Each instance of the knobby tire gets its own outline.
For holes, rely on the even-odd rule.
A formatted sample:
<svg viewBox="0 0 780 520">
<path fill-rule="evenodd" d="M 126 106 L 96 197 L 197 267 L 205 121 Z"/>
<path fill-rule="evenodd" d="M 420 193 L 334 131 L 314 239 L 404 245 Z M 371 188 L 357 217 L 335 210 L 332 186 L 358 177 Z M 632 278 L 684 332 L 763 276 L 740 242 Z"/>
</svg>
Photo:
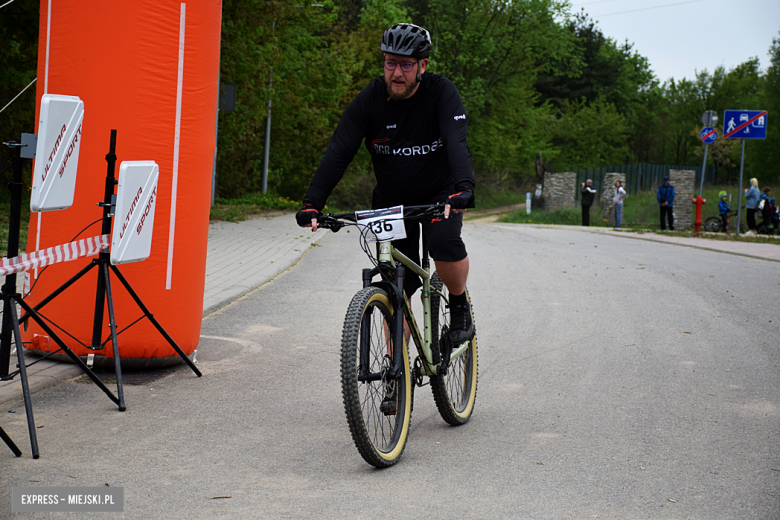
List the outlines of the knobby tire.
<svg viewBox="0 0 780 520">
<path fill-rule="evenodd" d="M 341 384 L 346 417 L 353 440 L 359 452 L 366 462 L 378 468 L 388 467 L 396 463 L 404 451 L 411 422 L 411 404 L 412 394 L 409 361 L 406 344 L 402 346 L 403 364 L 403 376 L 398 381 L 388 381 L 386 374 L 392 363 L 388 356 L 388 343 L 392 337 L 393 307 L 386 292 L 375 287 L 367 287 L 358 292 L 352 299 L 344 321 L 341 351 Z M 361 362 L 361 348 L 367 348 L 369 363 L 368 372 L 382 377 L 376 380 L 360 382 L 359 377 Z M 387 394 L 394 396 L 396 415 L 386 415 L 380 407 Z M 390 391 L 394 385 L 396 393 Z"/>
<path fill-rule="evenodd" d="M 450 425 L 457 426 L 468 422 L 473 412 L 477 392 L 478 366 L 476 324 L 475 333 L 468 348 L 462 355 L 451 361 L 446 374 L 442 376 L 431 376 L 430 380 L 433 396 L 438 410 L 443 419 Z M 433 292 L 433 288 L 447 296 L 449 295 L 437 272 L 431 279 L 432 349 L 434 361 L 440 359 L 443 339 L 441 334 L 446 334 L 450 324 L 448 304 L 440 295 Z M 466 294 L 471 304 L 467 289 Z M 474 319 L 472 304 L 472 320 Z"/>
</svg>

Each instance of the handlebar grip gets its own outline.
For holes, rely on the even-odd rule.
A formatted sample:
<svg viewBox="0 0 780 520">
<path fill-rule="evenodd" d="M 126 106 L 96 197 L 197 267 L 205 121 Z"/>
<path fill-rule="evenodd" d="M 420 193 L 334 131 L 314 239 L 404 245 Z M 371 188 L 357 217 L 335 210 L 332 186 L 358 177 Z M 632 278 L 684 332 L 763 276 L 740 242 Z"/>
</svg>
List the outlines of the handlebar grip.
<svg viewBox="0 0 780 520">
<path fill-rule="evenodd" d="M 345 224 L 329 215 L 324 214 L 320 214 L 317 219 L 318 227 L 325 229 L 329 229 L 334 232 L 338 232 Z"/>
</svg>

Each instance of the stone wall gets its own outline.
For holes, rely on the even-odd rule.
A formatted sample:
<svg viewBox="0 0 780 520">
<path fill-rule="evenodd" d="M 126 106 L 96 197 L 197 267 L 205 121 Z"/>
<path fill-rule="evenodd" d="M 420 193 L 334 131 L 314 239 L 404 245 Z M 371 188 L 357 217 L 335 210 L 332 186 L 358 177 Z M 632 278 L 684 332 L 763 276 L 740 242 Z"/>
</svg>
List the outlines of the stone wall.
<svg viewBox="0 0 780 520">
<path fill-rule="evenodd" d="M 676 229 L 683 229 L 693 227 L 693 205 L 691 201 L 694 197 L 695 187 L 695 171 L 669 170 L 670 183 L 675 189 L 675 197 L 673 205 L 674 224 Z"/>
<path fill-rule="evenodd" d="M 605 173 L 602 192 L 600 195 L 599 201 L 602 206 L 602 213 L 601 218 L 607 221 L 614 226 L 615 222 L 615 215 L 613 203 L 613 199 L 615 192 L 615 184 L 619 179 L 625 190 L 626 178 L 626 173 Z"/>
<path fill-rule="evenodd" d="M 547 211 L 553 211 L 562 208 L 575 206 L 575 192 L 576 174 L 571 172 L 555 173 L 546 173 L 544 175 L 544 186 L 542 195 L 544 199 L 543 204 L 543 209 Z"/>
</svg>

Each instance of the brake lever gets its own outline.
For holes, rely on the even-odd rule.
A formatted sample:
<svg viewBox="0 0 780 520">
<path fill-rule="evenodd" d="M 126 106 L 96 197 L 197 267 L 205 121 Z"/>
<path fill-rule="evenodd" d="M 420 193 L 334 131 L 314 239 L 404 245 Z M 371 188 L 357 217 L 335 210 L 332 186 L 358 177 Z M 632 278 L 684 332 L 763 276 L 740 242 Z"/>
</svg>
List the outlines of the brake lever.
<svg viewBox="0 0 780 520">
<path fill-rule="evenodd" d="M 325 229 L 329 229 L 335 233 L 339 231 L 345 224 L 338 220 L 323 214 L 321 222 L 318 218 L 318 227 Z"/>
<path fill-rule="evenodd" d="M 445 205 L 441 203 L 437 203 L 437 204 L 429 208 L 428 212 L 427 210 L 428 215 L 426 216 L 437 217 L 441 217 L 444 215 Z"/>
</svg>

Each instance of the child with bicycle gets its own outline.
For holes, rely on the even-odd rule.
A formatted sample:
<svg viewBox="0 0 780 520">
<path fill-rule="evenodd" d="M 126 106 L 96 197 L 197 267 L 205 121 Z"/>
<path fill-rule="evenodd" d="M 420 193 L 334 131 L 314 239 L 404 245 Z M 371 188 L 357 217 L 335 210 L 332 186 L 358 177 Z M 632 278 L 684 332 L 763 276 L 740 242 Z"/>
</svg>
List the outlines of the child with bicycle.
<svg viewBox="0 0 780 520">
<path fill-rule="evenodd" d="M 728 203 L 728 193 L 725 191 L 721 191 L 719 194 L 719 202 L 718 204 L 719 216 L 722 222 L 721 231 L 726 232 L 728 231 L 729 215 L 730 211 L 730 207 Z"/>
</svg>

